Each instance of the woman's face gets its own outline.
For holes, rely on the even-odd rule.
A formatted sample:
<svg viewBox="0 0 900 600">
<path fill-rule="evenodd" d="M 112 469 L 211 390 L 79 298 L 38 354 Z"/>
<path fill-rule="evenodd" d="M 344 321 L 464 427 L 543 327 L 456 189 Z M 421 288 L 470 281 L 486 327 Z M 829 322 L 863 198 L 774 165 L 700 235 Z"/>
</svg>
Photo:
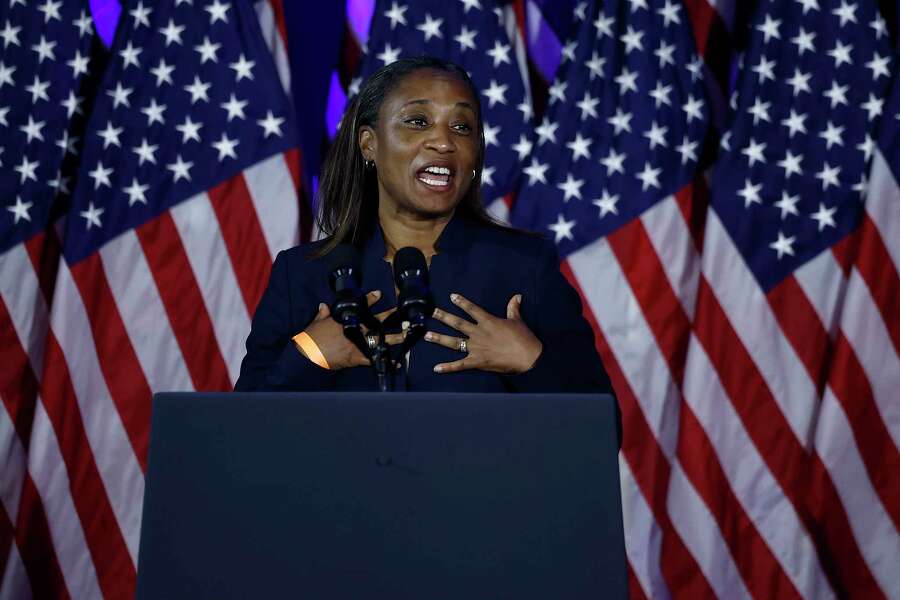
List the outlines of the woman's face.
<svg viewBox="0 0 900 600">
<path fill-rule="evenodd" d="M 364 157 L 375 162 L 378 176 L 379 202 L 390 212 L 404 212 L 419 217 L 432 218 L 451 214 L 473 182 L 473 171 L 476 167 L 480 141 L 475 101 L 465 83 L 452 75 L 438 71 L 421 69 L 406 76 L 385 99 L 380 109 L 377 128 L 362 127 L 360 131 L 359 144 Z"/>
</svg>

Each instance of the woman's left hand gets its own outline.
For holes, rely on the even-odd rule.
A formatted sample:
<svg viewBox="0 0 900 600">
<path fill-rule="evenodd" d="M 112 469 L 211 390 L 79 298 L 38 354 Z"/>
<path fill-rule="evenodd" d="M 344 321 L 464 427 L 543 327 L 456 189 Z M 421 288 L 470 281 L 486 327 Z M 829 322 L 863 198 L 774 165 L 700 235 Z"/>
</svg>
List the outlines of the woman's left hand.
<svg viewBox="0 0 900 600">
<path fill-rule="evenodd" d="M 522 298 L 519 293 L 508 301 L 506 318 L 496 317 L 459 294 L 451 294 L 451 301 L 474 319 L 474 323 L 436 308 L 432 317 L 462 333 L 466 337 L 456 337 L 429 331 L 425 336 L 425 340 L 459 351 L 465 350 L 466 354 L 461 360 L 436 365 L 434 371 L 440 373 L 448 373 L 471 369 L 477 369 L 506 374 L 515 374 L 527 371 L 535 364 L 543 349 L 542 344 L 522 320 L 520 310 Z"/>
</svg>

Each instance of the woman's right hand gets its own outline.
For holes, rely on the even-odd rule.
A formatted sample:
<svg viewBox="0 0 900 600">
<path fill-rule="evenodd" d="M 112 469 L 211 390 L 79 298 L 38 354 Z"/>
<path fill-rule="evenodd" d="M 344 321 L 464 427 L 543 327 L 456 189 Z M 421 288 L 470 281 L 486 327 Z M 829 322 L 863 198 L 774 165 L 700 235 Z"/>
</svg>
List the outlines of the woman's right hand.
<svg viewBox="0 0 900 600">
<path fill-rule="evenodd" d="M 343 335 L 343 327 L 331 317 L 329 305 L 320 302 L 318 313 L 305 331 L 316 344 L 328 363 L 331 370 L 337 370 L 350 367 L 371 365 L 371 361 L 361 353 L 359 349 Z M 381 292 L 376 290 L 366 294 L 367 302 L 370 307 L 381 297 Z M 389 345 L 401 343 L 404 336 L 398 334 L 386 336 L 386 341 Z M 375 315 L 381 322 L 396 309 L 391 309 Z"/>
</svg>

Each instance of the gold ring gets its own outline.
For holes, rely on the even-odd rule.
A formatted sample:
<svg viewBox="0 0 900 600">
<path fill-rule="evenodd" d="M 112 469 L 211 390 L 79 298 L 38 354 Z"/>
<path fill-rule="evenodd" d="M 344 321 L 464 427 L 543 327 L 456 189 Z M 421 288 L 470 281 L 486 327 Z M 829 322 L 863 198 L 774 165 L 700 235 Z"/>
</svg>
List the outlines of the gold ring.
<svg viewBox="0 0 900 600">
<path fill-rule="evenodd" d="M 378 341 L 375 335 L 369 334 L 370 335 L 366 335 L 366 341 L 369 349 L 375 349 L 377 345 Z"/>
<path fill-rule="evenodd" d="M 461 339 L 459 345 L 459 351 L 463 353 L 468 353 L 467 346 L 467 340 L 465 339 Z"/>
</svg>

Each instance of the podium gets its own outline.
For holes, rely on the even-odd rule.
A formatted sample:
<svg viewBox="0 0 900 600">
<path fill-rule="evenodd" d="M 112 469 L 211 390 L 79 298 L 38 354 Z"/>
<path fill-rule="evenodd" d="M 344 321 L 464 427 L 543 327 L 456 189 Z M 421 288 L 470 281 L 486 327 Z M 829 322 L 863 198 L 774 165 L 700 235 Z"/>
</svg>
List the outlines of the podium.
<svg viewBox="0 0 900 600">
<path fill-rule="evenodd" d="M 265 598 L 342 599 L 536 599 L 627 598 L 627 581 L 617 456 L 617 414 L 613 398 L 603 395 L 402 393 L 203 394 L 171 393 L 155 395 L 139 555 L 137 599 Z"/>
</svg>

